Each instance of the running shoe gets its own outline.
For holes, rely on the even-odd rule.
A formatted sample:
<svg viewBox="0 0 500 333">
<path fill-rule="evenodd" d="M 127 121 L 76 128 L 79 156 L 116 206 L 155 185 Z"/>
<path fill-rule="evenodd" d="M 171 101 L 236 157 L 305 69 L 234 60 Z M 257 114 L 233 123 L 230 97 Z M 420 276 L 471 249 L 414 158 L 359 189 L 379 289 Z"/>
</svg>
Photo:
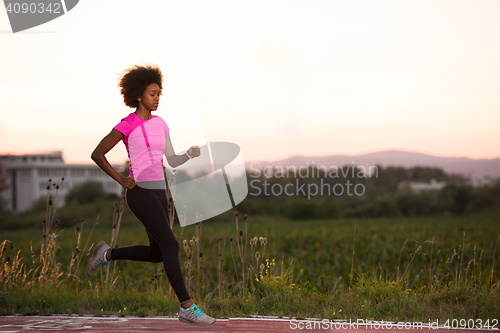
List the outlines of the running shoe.
<svg viewBox="0 0 500 333">
<path fill-rule="evenodd" d="M 181 322 L 192 324 L 200 326 L 204 326 L 213 324 L 217 320 L 207 315 L 193 303 L 187 310 L 180 308 L 178 317 Z"/>
<path fill-rule="evenodd" d="M 87 275 L 90 276 L 94 273 L 97 268 L 104 266 L 110 263 L 110 261 L 107 261 L 104 256 L 107 250 L 111 249 L 111 247 L 110 246 L 106 244 L 104 240 L 101 240 L 96 246 L 94 250 L 93 254 L 88 263 L 86 270 Z"/>
</svg>

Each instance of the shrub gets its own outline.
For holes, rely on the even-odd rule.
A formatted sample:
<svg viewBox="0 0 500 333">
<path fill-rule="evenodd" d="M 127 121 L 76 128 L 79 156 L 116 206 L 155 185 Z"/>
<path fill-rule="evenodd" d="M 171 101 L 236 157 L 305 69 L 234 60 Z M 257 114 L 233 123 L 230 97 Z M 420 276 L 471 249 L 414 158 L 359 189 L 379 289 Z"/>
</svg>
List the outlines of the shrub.
<svg viewBox="0 0 500 333">
<path fill-rule="evenodd" d="M 318 202 L 311 200 L 307 200 L 303 198 L 296 198 L 287 208 L 287 215 L 290 219 L 295 220 L 309 219 L 317 217 L 317 212 Z"/>
<path fill-rule="evenodd" d="M 103 189 L 102 183 L 95 181 L 87 181 L 74 187 L 70 190 L 66 196 L 66 202 L 70 202 L 74 200 L 81 204 L 85 204 L 108 198 L 109 196 Z"/>
</svg>

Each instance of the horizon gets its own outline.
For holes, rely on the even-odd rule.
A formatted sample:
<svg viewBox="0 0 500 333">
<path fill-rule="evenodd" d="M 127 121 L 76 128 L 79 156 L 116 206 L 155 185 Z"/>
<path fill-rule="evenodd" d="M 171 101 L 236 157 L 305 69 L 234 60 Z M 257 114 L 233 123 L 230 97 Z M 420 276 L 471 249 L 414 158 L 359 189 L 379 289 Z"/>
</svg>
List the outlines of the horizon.
<svg viewBox="0 0 500 333">
<path fill-rule="evenodd" d="M 327 155 L 320 156 L 314 155 L 305 155 L 299 154 L 286 157 L 274 160 L 251 160 L 245 161 L 245 164 L 256 162 L 267 163 L 273 163 L 294 158 L 324 158 L 338 156 L 354 157 L 374 154 L 381 153 L 386 153 L 390 152 L 399 153 L 406 153 L 418 155 L 425 155 L 430 157 L 445 158 L 454 158 L 458 159 L 463 158 L 476 161 L 481 160 L 491 160 L 500 159 L 500 157 L 486 158 L 473 158 L 465 156 L 449 156 L 435 155 L 423 152 L 409 151 L 405 150 L 393 149 L 387 149 L 389 150 L 372 151 L 372 152 L 356 154 L 347 154 L 339 153 Z M 0 156 L 7 155 L 16 156 L 31 155 L 44 154 L 48 154 L 58 152 L 62 152 L 62 158 L 65 164 L 80 164 L 84 165 L 89 164 L 96 164 L 89 158 L 88 162 L 82 161 L 72 161 L 66 159 L 64 151 L 58 150 L 53 150 L 49 151 L 45 151 L 21 153 L 20 154 L 14 153 L 10 153 L 0 152 Z M 125 159 L 121 162 L 117 161 L 108 161 L 112 164 L 119 165 L 125 164 L 129 159 Z"/>
</svg>

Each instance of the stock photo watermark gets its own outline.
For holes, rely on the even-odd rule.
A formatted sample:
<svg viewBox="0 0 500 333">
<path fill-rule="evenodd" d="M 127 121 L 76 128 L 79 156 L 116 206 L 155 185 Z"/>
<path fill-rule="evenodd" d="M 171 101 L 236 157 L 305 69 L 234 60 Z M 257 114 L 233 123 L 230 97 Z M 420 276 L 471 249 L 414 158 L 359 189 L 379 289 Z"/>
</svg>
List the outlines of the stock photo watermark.
<svg viewBox="0 0 500 333">
<path fill-rule="evenodd" d="M 249 183 L 250 190 L 249 195 L 254 196 L 301 196 L 306 197 L 309 201 L 312 197 L 321 196 L 340 196 L 344 195 L 351 196 L 363 196 L 366 191 L 366 186 L 359 180 L 367 178 L 378 177 L 378 166 L 357 166 L 353 165 L 339 166 L 317 166 L 312 162 L 306 161 L 306 165 L 298 167 L 292 166 L 267 166 L 261 169 L 259 168 L 260 162 L 254 162 L 250 164 L 250 172 L 249 177 L 253 178 Z M 289 179 L 286 183 L 270 181 L 270 180 Z M 314 183 L 310 180 L 316 180 Z"/>
<path fill-rule="evenodd" d="M 458 319 L 454 318 L 440 321 L 437 318 L 434 322 L 429 319 L 428 323 L 422 322 L 395 322 L 380 320 L 382 321 L 374 321 L 365 319 L 349 320 L 335 320 L 335 321 L 324 319 L 320 321 L 312 320 L 290 320 L 290 329 L 295 330 L 334 330 L 356 330 L 360 329 L 383 330 L 419 330 L 442 329 L 467 329 L 490 330 L 499 330 L 498 323 L 498 319 L 487 320 L 477 319 Z"/>
<path fill-rule="evenodd" d="M 26 30 L 40 25 L 53 20 L 65 14 L 74 8 L 78 4 L 79 0 L 37 0 L 33 1 L 25 0 L 4 0 L 5 7 L 10 23 L 13 34 L 14 33 Z"/>
</svg>

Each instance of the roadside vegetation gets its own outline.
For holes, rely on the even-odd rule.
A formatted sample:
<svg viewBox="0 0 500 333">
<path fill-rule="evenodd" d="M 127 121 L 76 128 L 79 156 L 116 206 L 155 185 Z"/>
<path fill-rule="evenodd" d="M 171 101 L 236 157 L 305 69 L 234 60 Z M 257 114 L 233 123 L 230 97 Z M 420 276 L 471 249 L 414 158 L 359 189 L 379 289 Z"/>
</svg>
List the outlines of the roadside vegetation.
<svg viewBox="0 0 500 333">
<path fill-rule="evenodd" d="M 196 302 L 208 313 L 218 318 L 257 315 L 273 315 L 281 317 L 407 321 L 419 321 L 457 319 L 480 319 L 485 322 L 500 318 L 500 277 L 498 271 L 500 263 L 500 224 L 497 214 L 480 214 L 413 217 L 311 219 L 295 220 L 275 215 L 246 215 L 233 211 L 218 219 L 181 228 L 176 224 L 173 229 L 181 246 L 180 259 L 187 285 Z M 50 187 L 39 227 L 2 232 L 0 260 L 0 314 L 44 315 L 66 313 L 126 316 L 177 315 L 178 305 L 160 264 L 124 261 L 117 261 L 99 270 L 89 279 L 85 274 L 85 267 L 95 244 L 103 238 L 115 246 L 147 244 L 147 237 L 138 222 L 123 223 L 128 210 L 122 199 L 115 200 L 109 213 L 97 212 L 92 219 L 80 217 L 73 209 L 74 219 L 70 224 L 60 222 L 60 213 L 71 215 L 71 208 L 57 209 L 57 189 Z M 97 203 L 81 203 L 77 197 L 66 204 L 92 205 Z M 113 199 L 102 197 L 101 202 Z"/>
</svg>

